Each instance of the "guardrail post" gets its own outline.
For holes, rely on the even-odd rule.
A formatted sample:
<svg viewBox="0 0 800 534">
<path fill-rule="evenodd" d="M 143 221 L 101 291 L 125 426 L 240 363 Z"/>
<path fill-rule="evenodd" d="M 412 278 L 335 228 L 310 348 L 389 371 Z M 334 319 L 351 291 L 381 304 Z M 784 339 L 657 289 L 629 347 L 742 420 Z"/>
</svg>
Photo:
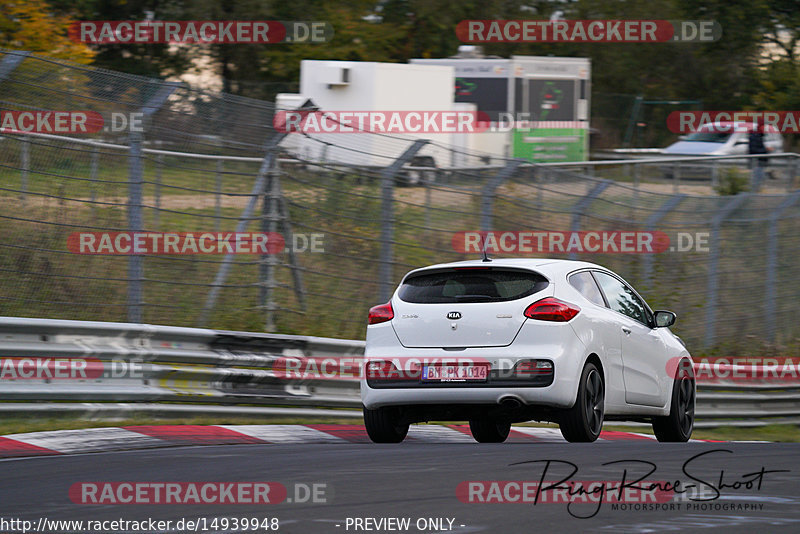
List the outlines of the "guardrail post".
<svg viewBox="0 0 800 534">
<path fill-rule="evenodd" d="M 32 52 L 26 51 L 18 51 L 6 50 L 2 52 L 5 55 L 0 63 L 0 83 L 11 74 Z"/>
<path fill-rule="evenodd" d="M 783 211 L 796 203 L 800 198 L 800 192 L 796 192 L 785 199 L 770 215 L 767 244 L 766 257 L 765 294 L 765 314 L 766 336 L 770 342 L 774 342 L 776 333 L 776 288 L 778 245 L 778 229 L 779 219 Z"/>
<path fill-rule="evenodd" d="M 293 280 L 295 294 L 302 311 L 306 311 L 305 291 L 303 286 L 301 270 L 296 255 L 294 248 L 294 240 L 288 245 L 289 264 Z M 276 175 L 276 189 L 278 193 L 278 211 L 281 229 L 284 237 L 293 240 L 294 234 L 291 222 L 289 210 L 286 200 L 281 191 L 279 179 Z"/>
<path fill-rule="evenodd" d="M 680 164 L 676 163 L 673 167 L 673 192 L 677 195 L 679 191 L 680 177 Z"/>
<path fill-rule="evenodd" d="M 720 250 L 720 228 L 725 219 L 734 211 L 740 207 L 750 197 L 750 193 L 739 193 L 723 206 L 711 222 L 711 233 L 709 241 L 710 255 L 707 286 L 706 305 L 705 332 L 704 343 L 706 347 L 710 347 L 716 341 L 716 309 L 718 297 L 718 290 L 719 278 L 718 269 Z"/>
<path fill-rule="evenodd" d="M 27 51 L 4 51 L 4 56 L 0 64 L 0 82 L 6 79 L 31 53 Z M 24 135 L 21 140 L 21 177 L 20 198 L 23 202 L 26 197 L 29 168 L 29 139 Z"/>
<path fill-rule="evenodd" d="M 276 308 L 274 297 L 276 283 L 275 276 L 276 254 L 265 254 L 260 257 L 259 269 L 260 277 L 259 306 L 265 311 L 265 331 L 269 332 L 275 329 L 274 313 Z M 271 236 L 277 231 L 277 224 L 280 217 L 278 203 L 280 196 L 277 177 L 275 175 L 277 158 L 273 158 L 273 167 L 267 172 L 267 183 L 262 206 L 262 213 L 261 230 Z M 287 243 L 287 247 L 292 247 L 293 243 Z"/>
<path fill-rule="evenodd" d="M 393 242 L 394 229 L 393 196 L 395 177 L 400 168 L 412 159 L 417 152 L 430 141 L 422 139 L 418 139 L 409 147 L 390 165 L 381 170 L 381 222 L 379 272 L 378 282 L 379 286 L 379 298 L 381 302 L 388 301 L 391 294 L 392 284 Z"/>
<path fill-rule="evenodd" d="M 631 219 L 634 220 L 638 220 L 639 195 L 639 191 L 640 171 L 639 164 L 635 163 L 626 166 L 630 169 L 633 179 L 633 203 L 631 211 L 632 212 Z"/>
<path fill-rule="evenodd" d="M 717 159 L 712 162 L 711 184 L 713 190 L 717 190 L 719 182 L 719 163 Z"/>
<path fill-rule="evenodd" d="M 143 201 L 143 169 L 142 154 L 143 132 L 133 129 L 130 133 L 130 144 L 128 157 L 129 165 L 129 196 L 127 205 L 128 209 L 128 230 L 132 232 L 140 232 L 144 230 L 142 213 Z M 143 322 L 143 291 L 144 273 L 143 256 L 136 254 L 131 254 L 128 261 L 128 322 L 139 323 Z M 143 120 L 148 118 L 159 109 L 180 84 L 176 83 L 164 83 L 159 88 L 141 109 Z"/>
<path fill-rule="evenodd" d="M 28 178 L 30 167 L 30 142 L 26 135 L 21 140 L 21 172 L 20 195 L 20 200 L 25 201 L 28 187 Z"/>
<path fill-rule="evenodd" d="M 244 232 L 251 221 L 258 202 L 266 190 L 267 176 L 273 166 L 273 161 L 276 157 L 276 150 L 278 145 L 288 133 L 277 132 L 265 143 L 264 150 L 265 154 L 263 158 L 247 204 L 240 217 L 235 232 Z M 198 326 L 205 326 L 208 321 L 209 315 L 215 304 L 219 293 L 226 280 L 230 270 L 233 257 L 231 253 L 227 253 L 224 258 L 210 290 L 205 304 L 198 320 Z"/>
<path fill-rule="evenodd" d="M 432 199 L 431 182 L 427 178 L 427 173 L 425 173 L 422 183 L 425 188 L 425 225 L 426 229 L 430 230 L 432 225 L 431 222 L 431 207 Z"/>
<path fill-rule="evenodd" d="M 517 168 L 525 161 L 521 159 L 511 159 L 504 167 L 488 180 L 481 193 L 481 231 L 487 232 L 491 230 L 492 226 L 492 219 L 493 205 L 497 188 L 515 173 Z"/>
<path fill-rule="evenodd" d="M 765 174 L 764 168 L 759 160 L 761 158 L 751 158 L 750 161 L 751 166 L 750 187 L 750 192 L 757 193 L 760 189 L 763 183 L 764 178 Z"/>
<path fill-rule="evenodd" d="M 143 231 L 142 206 L 142 182 L 143 178 L 142 171 L 142 132 L 131 132 L 128 158 L 129 168 L 129 193 L 127 206 L 128 210 L 128 230 L 132 232 L 139 232 Z M 129 323 L 143 323 L 143 257 L 135 254 L 128 257 L 128 306 L 127 317 Z"/>
<path fill-rule="evenodd" d="M 676 208 L 685 197 L 685 195 L 681 194 L 672 197 L 668 200 L 654 213 L 646 220 L 645 227 L 648 231 L 653 232 L 657 224 L 671 211 Z M 647 289 L 652 289 L 653 269 L 653 254 L 644 254 L 642 257 L 642 278 Z"/>
<path fill-rule="evenodd" d="M 537 213 L 537 218 L 542 213 L 543 205 L 543 187 L 542 187 L 546 180 L 547 167 L 535 167 L 534 170 L 535 177 L 535 181 L 537 185 L 536 201 Z"/>
<path fill-rule="evenodd" d="M 98 176 L 98 152 L 97 147 L 93 147 L 92 149 L 90 161 L 90 191 L 91 209 L 93 216 L 96 214 L 96 200 L 97 188 L 96 184 Z"/>
<path fill-rule="evenodd" d="M 643 101 L 643 96 L 638 94 L 635 98 L 623 141 L 623 146 L 628 147 L 632 139 Z"/>
<path fill-rule="evenodd" d="M 572 218 L 571 231 L 576 232 L 580 231 L 581 222 L 581 218 L 588 207 L 602 192 L 612 184 L 612 181 L 605 179 L 601 179 L 590 192 L 573 206 L 572 210 Z M 569 259 L 574 260 L 578 257 L 576 252 L 570 252 L 568 256 Z"/>
<path fill-rule="evenodd" d="M 154 226 L 156 230 L 160 227 L 161 196 L 162 172 L 164 158 L 163 154 L 158 154 L 156 158 L 156 167 L 154 189 L 155 212 L 154 215 Z"/>
<path fill-rule="evenodd" d="M 215 231 L 220 231 L 221 213 L 221 204 L 222 182 L 223 164 L 223 160 L 219 159 L 216 163 L 216 172 L 215 176 L 216 180 L 215 209 Z"/>
</svg>

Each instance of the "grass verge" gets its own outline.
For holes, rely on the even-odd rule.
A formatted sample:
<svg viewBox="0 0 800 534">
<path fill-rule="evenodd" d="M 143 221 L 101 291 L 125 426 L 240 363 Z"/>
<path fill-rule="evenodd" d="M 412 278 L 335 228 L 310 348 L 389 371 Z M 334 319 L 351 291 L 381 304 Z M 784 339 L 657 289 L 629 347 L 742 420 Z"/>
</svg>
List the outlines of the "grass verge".
<svg viewBox="0 0 800 534">
<path fill-rule="evenodd" d="M 692 435 L 692 439 L 701 439 L 727 441 L 755 441 L 788 442 L 796 443 L 800 441 L 800 426 L 785 424 L 775 424 L 765 426 L 744 428 L 728 426 L 724 426 L 713 428 L 703 428 L 695 429 Z M 652 429 L 645 427 L 618 426 L 603 427 L 607 430 L 613 430 L 649 434 L 653 434 Z"/>
</svg>

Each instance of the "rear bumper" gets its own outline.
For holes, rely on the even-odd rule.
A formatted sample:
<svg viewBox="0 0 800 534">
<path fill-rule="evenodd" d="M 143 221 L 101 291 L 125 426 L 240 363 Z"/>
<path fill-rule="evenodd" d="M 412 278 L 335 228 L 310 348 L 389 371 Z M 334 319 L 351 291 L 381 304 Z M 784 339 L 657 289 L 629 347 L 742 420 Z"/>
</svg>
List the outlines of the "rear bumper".
<svg viewBox="0 0 800 534">
<path fill-rule="evenodd" d="M 568 396 L 555 392 L 551 386 L 544 388 L 532 388 L 528 387 L 512 388 L 469 388 L 465 387 L 454 389 L 439 388 L 413 389 L 407 388 L 381 389 L 365 388 L 362 382 L 362 401 L 367 408 L 374 409 L 382 406 L 405 405 L 444 404 L 450 405 L 459 404 L 474 404 L 478 405 L 499 404 L 504 400 L 513 399 L 518 400 L 521 404 L 531 406 L 544 406 L 560 408 L 566 408 L 574 404 L 574 397 L 570 400 Z"/>
<path fill-rule="evenodd" d="M 493 405 L 512 398 L 524 405 L 568 408 L 574 404 L 580 374 L 586 354 L 584 346 L 568 323 L 546 323 L 525 324 L 512 344 L 505 347 L 467 348 L 458 351 L 432 348 L 416 349 L 402 347 L 390 331 L 391 327 L 387 324 L 388 330 L 380 325 L 368 329 L 365 360 L 429 361 L 434 360 L 453 360 L 489 363 L 494 371 L 519 360 L 530 359 L 544 359 L 553 362 L 552 384 L 543 385 L 532 380 L 526 384 L 492 381 L 491 376 L 487 382 L 478 384 L 460 382 L 429 384 L 416 380 L 406 386 L 396 384 L 371 386 L 364 377 L 361 381 L 361 399 L 366 407 L 372 409 L 384 406 L 438 404 L 472 404 Z"/>
</svg>

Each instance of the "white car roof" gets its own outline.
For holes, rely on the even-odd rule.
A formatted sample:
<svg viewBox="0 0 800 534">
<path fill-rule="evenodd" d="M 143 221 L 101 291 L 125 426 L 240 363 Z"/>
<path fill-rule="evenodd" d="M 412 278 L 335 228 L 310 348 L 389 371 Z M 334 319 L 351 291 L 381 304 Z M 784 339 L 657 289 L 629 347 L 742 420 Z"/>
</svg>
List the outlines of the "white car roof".
<svg viewBox="0 0 800 534">
<path fill-rule="evenodd" d="M 720 129 L 719 133 L 747 133 L 755 129 L 758 125 L 757 123 L 742 121 L 717 121 L 713 123 L 708 123 L 701 126 L 693 133 L 699 133 L 716 132 Z M 767 124 L 763 126 L 766 133 L 777 133 L 778 131 L 772 124 Z"/>
<path fill-rule="evenodd" d="M 490 262 L 486 262 L 481 259 L 469 260 L 431 265 L 410 271 L 406 276 L 423 271 L 431 269 L 443 269 L 457 267 L 511 267 L 529 269 L 534 270 L 548 277 L 564 274 L 583 268 L 594 268 L 609 271 L 609 269 L 593 263 L 582 261 L 551 258 L 492 258 Z"/>
</svg>

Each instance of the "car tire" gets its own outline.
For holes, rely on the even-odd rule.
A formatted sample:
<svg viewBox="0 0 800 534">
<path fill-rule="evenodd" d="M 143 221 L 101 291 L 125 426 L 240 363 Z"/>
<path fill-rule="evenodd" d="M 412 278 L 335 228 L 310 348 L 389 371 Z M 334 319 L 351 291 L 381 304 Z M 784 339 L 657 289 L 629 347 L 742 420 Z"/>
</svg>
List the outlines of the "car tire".
<svg viewBox="0 0 800 534">
<path fill-rule="evenodd" d="M 690 439 L 693 429 L 695 406 L 696 399 L 695 378 L 684 370 L 681 375 L 675 378 L 672 393 L 669 415 L 654 417 L 652 425 L 654 433 L 659 442 L 686 442 Z"/>
<path fill-rule="evenodd" d="M 409 429 L 409 424 L 400 424 L 400 410 L 396 407 L 383 407 L 375 409 L 369 409 L 364 406 L 363 415 L 367 434 L 374 443 L 401 443 L 405 438 Z"/>
<path fill-rule="evenodd" d="M 559 424 L 562 435 L 568 442 L 594 442 L 600 434 L 602 428 L 604 413 L 604 379 L 596 365 L 588 361 L 583 369 L 579 383 L 576 401 L 573 407 L 563 412 Z"/>
<path fill-rule="evenodd" d="M 478 443 L 501 443 L 506 440 L 510 432 L 511 423 L 504 422 L 488 417 L 482 417 L 469 420 L 470 431 L 473 437 Z"/>
</svg>

